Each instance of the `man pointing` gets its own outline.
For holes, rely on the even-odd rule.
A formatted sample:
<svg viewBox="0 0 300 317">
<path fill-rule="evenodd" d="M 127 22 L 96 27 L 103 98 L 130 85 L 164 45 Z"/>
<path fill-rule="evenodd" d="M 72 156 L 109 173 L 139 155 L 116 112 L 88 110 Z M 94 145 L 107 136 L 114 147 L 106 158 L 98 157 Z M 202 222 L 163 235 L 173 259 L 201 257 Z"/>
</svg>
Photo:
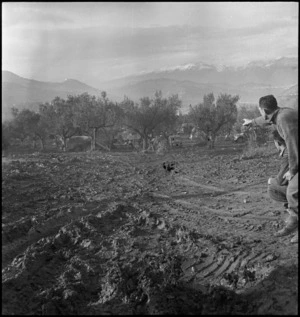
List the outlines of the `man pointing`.
<svg viewBox="0 0 300 317">
<path fill-rule="evenodd" d="M 272 95 L 267 95 L 259 99 L 259 109 L 261 116 L 252 120 L 244 119 L 243 126 L 253 126 L 258 125 L 262 126 L 271 124 L 275 125 L 278 132 L 285 142 L 288 155 L 289 170 L 282 176 L 288 181 L 287 194 L 288 207 L 289 217 L 286 222 L 286 226 L 275 234 L 277 237 L 288 235 L 294 232 L 298 229 L 298 112 L 297 110 L 285 107 L 278 107 L 276 98 Z M 298 230 L 296 234 L 292 239 L 291 243 L 298 243 Z"/>
</svg>

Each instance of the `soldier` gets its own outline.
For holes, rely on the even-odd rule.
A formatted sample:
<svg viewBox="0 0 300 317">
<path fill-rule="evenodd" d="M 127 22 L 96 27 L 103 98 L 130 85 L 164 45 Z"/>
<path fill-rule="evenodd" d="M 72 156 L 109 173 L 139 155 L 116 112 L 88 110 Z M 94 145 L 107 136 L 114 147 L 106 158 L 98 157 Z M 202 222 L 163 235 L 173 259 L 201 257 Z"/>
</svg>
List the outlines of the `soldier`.
<svg viewBox="0 0 300 317">
<path fill-rule="evenodd" d="M 276 98 L 272 95 L 267 95 L 259 99 L 259 104 L 258 108 L 262 116 L 251 120 L 249 119 L 244 119 L 243 126 L 268 125 L 274 124 L 280 136 L 284 139 L 286 146 L 288 157 L 289 170 L 282 177 L 288 181 L 286 197 L 287 197 L 289 217 L 287 219 L 285 227 L 275 234 L 277 237 L 289 235 L 297 230 L 296 235 L 292 238 L 291 243 L 298 243 L 298 112 L 297 110 L 285 107 L 278 107 Z"/>
</svg>

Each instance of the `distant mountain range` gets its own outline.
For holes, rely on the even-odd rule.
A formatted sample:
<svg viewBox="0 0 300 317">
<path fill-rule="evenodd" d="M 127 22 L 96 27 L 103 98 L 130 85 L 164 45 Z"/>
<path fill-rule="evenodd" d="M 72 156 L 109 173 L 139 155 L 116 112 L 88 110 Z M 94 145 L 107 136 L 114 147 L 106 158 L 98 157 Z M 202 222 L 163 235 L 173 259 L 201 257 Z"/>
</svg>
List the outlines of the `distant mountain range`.
<svg viewBox="0 0 300 317">
<path fill-rule="evenodd" d="M 227 67 L 219 68 L 213 65 L 201 63 L 183 65 L 142 74 L 122 78 L 111 81 L 101 83 L 101 87 L 109 93 L 112 92 L 117 95 L 122 96 L 126 95 L 136 100 L 144 96 L 153 96 L 156 90 L 162 90 L 163 94 L 167 96 L 173 94 L 178 93 L 183 102 L 183 107 L 187 109 L 189 104 L 195 105 L 202 101 L 205 94 L 213 92 L 216 98 L 221 93 L 236 94 L 240 96 L 240 103 L 257 103 L 259 98 L 264 95 L 273 94 L 278 97 L 284 93 L 286 89 L 296 85 L 298 88 L 298 58 L 288 58 L 284 57 L 276 60 L 251 62 L 243 67 Z"/>
<path fill-rule="evenodd" d="M 100 96 L 101 92 L 100 90 L 93 88 L 77 80 L 71 79 L 67 79 L 61 83 L 43 82 L 24 78 L 8 71 L 2 71 L 2 121 L 11 118 L 11 112 L 10 108 L 14 106 L 21 109 L 24 108 L 28 108 L 34 110 L 38 109 L 38 105 L 45 102 L 49 102 L 57 96 L 63 98 L 67 98 L 68 95 L 80 94 L 86 92 L 92 95 Z"/>
<path fill-rule="evenodd" d="M 151 72 L 139 74 L 118 79 L 107 82 L 99 83 L 99 90 L 74 79 L 67 79 L 61 83 L 43 82 L 21 77 L 9 71 L 2 71 L 2 121 L 11 118 L 11 107 L 37 109 L 40 103 L 52 101 L 56 96 L 66 99 L 68 95 L 76 95 L 86 92 L 92 95 L 100 96 L 102 91 L 106 91 L 109 98 L 114 101 L 122 101 L 125 95 L 135 101 L 146 96 L 153 97 L 156 90 L 162 90 L 163 96 L 167 97 L 173 94 L 178 94 L 183 103 L 182 112 L 187 112 L 190 104 L 195 105 L 203 101 L 203 96 L 211 92 L 217 97 L 221 93 L 227 93 L 240 96 L 240 103 L 257 103 L 261 95 L 274 94 L 282 107 L 286 105 L 294 107 L 298 104 L 298 59 L 284 57 L 276 60 L 251 62 L 244 67 L 233 68 L 229 67 L 218 68 L 212 65 L 202 63 L 182 65 Z"/>
<path fill-rule="evenodd" d="M 251 62 L 242 67 L 229 67 L 223 66 L 222 68 L 207 64 L 201 63 L 181 65 L 141 74 L 130 76 L 107 82 L 106 84 L 110 85 L 119 86 L 129 82 L 133 83 L 151 79 L 159 79 L 163 78 L 184 81 L 186 80 L 204 84 L 220 84 L 243 85 L 251 83 L 275 86 L 290 86 L 298 82 L 298 58 L 291 58 L 283 57 L 275 60 L 265 61 L 257 61 Z"/>
</svg>

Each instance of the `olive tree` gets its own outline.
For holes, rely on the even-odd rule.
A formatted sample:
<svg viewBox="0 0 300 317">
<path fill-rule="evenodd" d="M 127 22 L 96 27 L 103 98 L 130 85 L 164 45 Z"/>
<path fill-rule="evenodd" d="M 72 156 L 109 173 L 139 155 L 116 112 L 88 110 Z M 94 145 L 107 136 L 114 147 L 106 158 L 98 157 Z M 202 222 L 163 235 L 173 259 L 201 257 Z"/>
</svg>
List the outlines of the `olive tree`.
<svg viewBox="0 0 300 317">
<path fill-rule="evenodd" d="M 47 127 L 47 122 L 44 122 L 40 113 L 30 110 L 25 108 L 25 109 L 20 110 L 13 108 L 13 118 L 10 123 L 10 127 L 11 135 L 19 139 L 23 142 L 27 138 L 33 141 L 33 147 L 36 148 L 36 141 L 40 140 L 42 149 L 44 149 L 45 140 L 48 134 Z"/>
<path fill-rule="evenodd" d="M 199 130 L 204 132 L 211 140 L 210 146 L 214 148 L 216 138 L 225 128 L 229 126 L 233 126 L 237 119 L 237 103 L 239 99 L 239 96 L 232 96 L 228 94 L 220 94 L 218 97 L 216 103 L 213 93 L 204 96 L 203 101 L 194 107 L 190 107 L 189 115 L 191 120 L 194 124 Z"/>
<path fill-rule="evenodd" d="M 77 110 L 72 102 L 72 97 L 69 95 L 67 100 L 59 97 L 55 97 L 51 103 L 40 104 L 40 111 L 41 119 L 47 126 L 49 130 L 49 134 L 60 137 L 63 143 L 63 149 L 66 150 L 66 145 L 67 139 L 77 134 L 78 133 L 77 116 Z"/>
<path fill-rule="evenodd" d="M 107 94 L 104 91 L 101 93 L 101 97 L 92 96 L 87 93 L 82 94 L 78 96 L 73 97 L 68 101 L 75 105 L 76 111 L 77 124 L 81 132 L 90 135 L 92 138 L 91 150 L 95 150 L 96 146 L 96 136 L 101 134 L 106 137 L 114 132 L 113 128 L 118 120 L 119 119 L 118 112 L 118 105 L 107 98 Z M 107 149 L 111 149 L 109 147 L 99 144 L 101 146 Z"/>
<path fill-rule="evenodd" d="M 181 102 L 176 94 L 168 98 L 163 98 L 161 91 L 157 91 L 154 96 L 154 98 L 145 97 L 141 98 L 139 103 L 130 102 L 128 99 L 123 103 L 127 103 L 128 108 L 123 107 L 124 111 L 125 111 L 124 124 L 128 129 L 140 136 L 143 143 L 143 150 L 147 149 L 150 137 L 155 133 L 161 133 L 166 135 L 175 127 L 177 116 L 177 111 L 181 106 Z"/>
</svg>

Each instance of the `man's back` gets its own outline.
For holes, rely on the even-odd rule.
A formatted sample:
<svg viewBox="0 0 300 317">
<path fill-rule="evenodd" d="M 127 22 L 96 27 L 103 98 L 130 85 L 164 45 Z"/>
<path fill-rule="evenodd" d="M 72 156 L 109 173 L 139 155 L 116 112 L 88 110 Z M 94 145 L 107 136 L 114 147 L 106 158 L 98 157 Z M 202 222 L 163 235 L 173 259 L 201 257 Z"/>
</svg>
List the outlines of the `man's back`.
<svg viewBox="0 0 300 317">
<path fill-rule="evenodd" d="M 276 125 L 278 132 L 285 142 L 287 147 L 289 160 L 289 165 L 290 171 L 294 176 L 298 171 L 298 111 L 294 109 L 288 108 L 280 108 L 275 116 L 274 121 L 273 121 Z"/>
<path fill-rule="evenodd" d="M 281 124 L 279 125 L 286 124 L 291 124 L 293 127 L 294 130 L 295 128 L 298 132 L 298 110 L 297 110 L 290 108 L 285 107 L 279 109 L 276 120 L 276 125 Z"/>
</svg>

